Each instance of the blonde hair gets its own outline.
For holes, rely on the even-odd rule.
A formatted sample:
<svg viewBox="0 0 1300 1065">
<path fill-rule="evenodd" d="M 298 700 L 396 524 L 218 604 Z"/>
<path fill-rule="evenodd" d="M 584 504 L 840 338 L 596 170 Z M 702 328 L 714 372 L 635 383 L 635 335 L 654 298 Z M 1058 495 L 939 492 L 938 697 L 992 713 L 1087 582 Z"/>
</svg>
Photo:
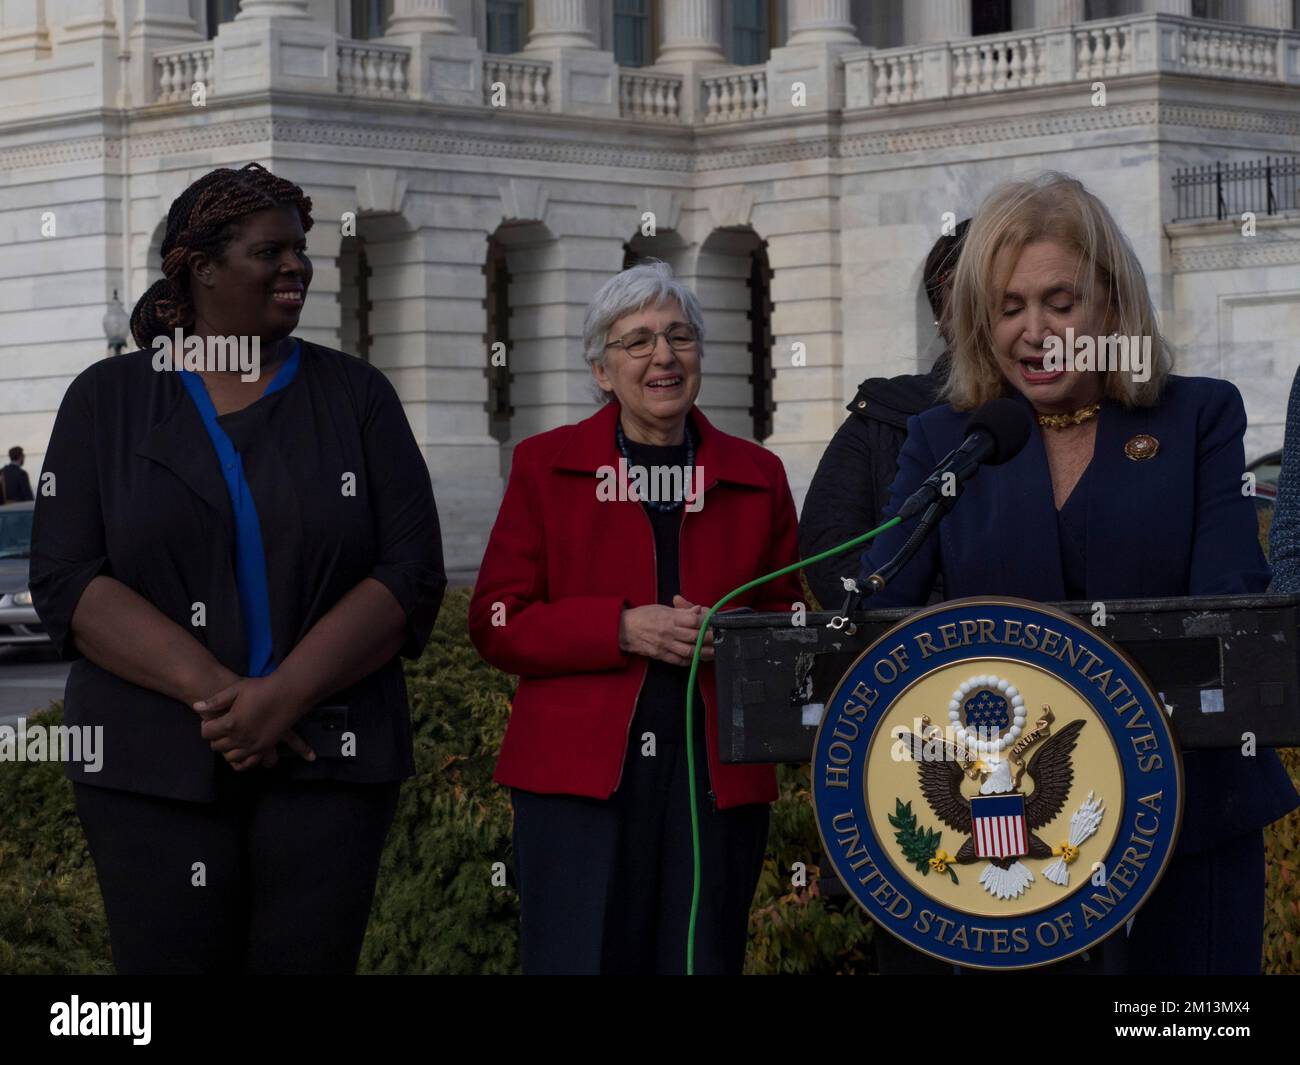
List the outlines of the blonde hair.
<svg viewBox="0 0 1300 1065">
<path fill-rule="evenodd" d="M 1000 301 L 1007 276 L 995 277 L 1000 256 L 1010 250 L 1012 265 L 1024 246 L 1041 241 L 1053 241 L 1077 253 L 1081 261 L 1080 298 L 1089 305 L 1099 295 L 1105 300 L 1105 328 L 1121 336 L 1151 337 L 1151 373 L 1146 381 L 1135 381 L 1132 374 L 1115 368 L 1104 373 L 1103 395 L 1128 407 L 1155 405 L 1172 366 L 1172 355 L 1158 328 L 1141 262 L 1103 203 L 1076 179 L 1054 171 L 1032 179 L 1002 183 L 984 200 L 972 220 L 954 276 L 950 301 L 953 355 L 950 372 L 941 395 L 957 409 L 968 410 L 1012 391 L 997 365 L 993 345 L 991 316 Z"/>
</svg>

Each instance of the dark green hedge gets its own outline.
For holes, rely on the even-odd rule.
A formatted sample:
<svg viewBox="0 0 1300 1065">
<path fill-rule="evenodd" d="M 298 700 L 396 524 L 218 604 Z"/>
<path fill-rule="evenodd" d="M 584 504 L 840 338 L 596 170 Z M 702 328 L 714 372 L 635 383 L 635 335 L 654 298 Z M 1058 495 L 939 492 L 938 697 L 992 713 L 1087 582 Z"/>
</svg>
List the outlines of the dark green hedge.
<svg viewBox="0 0 1300 1065">
<path fill-rule="evenodd" d="M 507 715 L 513 682 L 481 662 L 468 642 L 465 627 L 467 593 L 449 593 L 427 653 L 406 670 L 417 740 L 417 777 L 406 784 L 386 851 L 361 966 L 365 973 L 510 973 L 518 969 L 517 903 L 511 866 L 509 801 L 506 791 L 491 783 L 492 768 Z M 81 973 L 110 971 L 108 939 L 93 871 L 60 765 L 0 762 L 0 973 Z M 865 973 L 874 970 L 871 924 L 854 902 L 817 895 L 817 836 L 809 800 L 807 767 L 781 769 L 781 798 L 774 806 L 768 855 L 752 912 L 748 971 L 756 973 Z M 1266 966 L 1269 972 L 1300 973 L 1300 817 L 1299 813 L 1270 828 Z M 807 868 L 807 888 L 792 888 L 792 868 L 801 861 Z M 493 885 L 493 863 L 503 863 L 506 885 Z M 1300 757 L 1288 750 L 1289 768 L 1300 779 Z M 53 723 L 60 715 L 57 707 L 32 719 Z"/>
</svg>

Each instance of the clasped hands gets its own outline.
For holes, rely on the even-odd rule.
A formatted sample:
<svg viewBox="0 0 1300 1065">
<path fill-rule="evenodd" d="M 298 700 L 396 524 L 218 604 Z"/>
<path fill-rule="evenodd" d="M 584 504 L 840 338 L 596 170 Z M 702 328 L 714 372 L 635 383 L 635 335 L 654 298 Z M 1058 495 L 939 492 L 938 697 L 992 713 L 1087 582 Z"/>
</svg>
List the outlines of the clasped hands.
<svg viewBox="0 0 1300 1065">
<path fill-rule="evenodd" d="M 202 719 L 201 734 L 204 740 L 237 771 L 244 771 L 260 765 L 269 769 L 278 762 L 277 744 L 283 741 L 293 751 L 309 761 L 315 761 L 315 753 L 293 728 L 305 709 L 285 691 L 272 673 L 265 677 L 243 677 L 208 698 L 193 703 L 192 707 Z"/>
<path fill-rule="evenodd" d="M 694 604 L 677 594 L 672 606 L 654 605 L 625 609 L 621 615 L 619 626 L 619 645 L 624 652 L 642 655 L 680 666 L 689 666 L 700 627 L 707 612 L 705 607 Z M 701 661 L 712 661 L 714 656 L 713 635 L 710 630 L 705 636 L 701 651 Z"/>
</svg>

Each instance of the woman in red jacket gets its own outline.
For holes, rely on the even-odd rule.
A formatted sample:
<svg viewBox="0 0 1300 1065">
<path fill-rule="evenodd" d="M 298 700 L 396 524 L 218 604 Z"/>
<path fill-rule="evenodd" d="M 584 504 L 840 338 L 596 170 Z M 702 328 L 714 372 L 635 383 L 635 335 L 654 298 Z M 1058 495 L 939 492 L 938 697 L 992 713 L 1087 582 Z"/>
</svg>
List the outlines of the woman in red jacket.
<svg viewBox="0 0 1300 1065">
<path fill-rule="evenodd" d="M 521 960 L 526 973 L 674 973 L 684 971 L 692 882 L 691 827 L 686 754 L 685 693 L 693 645 L 707 607 L 739 585 L 797 560 L 796 513 L 781 461 L 759 446 L 718 431 L 693 404 L 700 390 L 703 325 L 699 302 L 664 263 L 649 262 L 625 270 L 601 287 L 583 323 L 585 355 L 603 406 L 593 417 L 527 439 L 517 446 L 505 497 L 487 547 L 469 614 L 470 637 L 487 662 L 521 677 L 494 779 L 512 788 L 516 877 L 521 899 Z M 739 973 L 743 965 L 749 908 L 765 852 L 770 802 L 778 795 L 773 767 L 720 763 L 711 643 L 706 641 L 694 704 L 697 787 L 701 800 L 702 889 L 696 929 L 696 972 Z M 794 576 L 785 576 L 733 602 L 762 610 L 789 610 L 801 597 Z"/>
</svg>

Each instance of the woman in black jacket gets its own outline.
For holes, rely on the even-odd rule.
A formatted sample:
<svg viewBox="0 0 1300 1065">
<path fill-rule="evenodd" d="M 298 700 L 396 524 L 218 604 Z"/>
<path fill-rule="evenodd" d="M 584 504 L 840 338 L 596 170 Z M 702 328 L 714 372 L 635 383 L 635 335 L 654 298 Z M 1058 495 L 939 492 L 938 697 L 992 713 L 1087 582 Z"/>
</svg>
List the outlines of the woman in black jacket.
<svg viewBox="0 0 1300 1065">
<path fill-rule="evenodd" d="M 800 554 L 805 559 L 866 532 L 880 523 L 897 469 L 898 455 L 907 434 L 907 419 L 936 405 L 947 375 L 949 356 L 945 349 L 928 373 L 864 380 L 847 408 L 851 414 L 836 432 L 823 454 L 805 497 L 799 525 Z M 970 219 L 958 223 L 952 235 L 940 236 L 926 258 L 923 277 L 925 291 L 941 336 L 947 344 L 949 332 L 945 316 L 946 300 Z M 808 584 L 823 609 L 837 609 L 845 599 L 842 579 L 857 577 L 859 554 L 851 551 L 805 568 Z"/>
<path fill-rule="evenodd" d="M 445 588 L 437 516 L 428 471 L 393 388 L 381 373 L 356 358 L 293 337 L 313 271 L 305 250 L 311 203 L 297 186 L 253 164 L 207 173 L 173 203 L 162 248 L 164 275 L 138 302 L 130 324 L 141 350 L 92 364 L 74 380 L 62 401 L 42 471 L 54 489 L 36 502 L 31 569 L 34 602 L 59 653 L 74 661 L 66 688 L 65 723 L 102 728 L 102 767 L 67 766 L 105 901 L 116 967 L 122 972 L 349 972 L 355 969 L 400 780 L 414 773 L 408 707 L 398 655 L 417 657 L 428 639 Z M 227 340 L 260 354 L 260 366 L 229 367 Z"/>
</svg>

